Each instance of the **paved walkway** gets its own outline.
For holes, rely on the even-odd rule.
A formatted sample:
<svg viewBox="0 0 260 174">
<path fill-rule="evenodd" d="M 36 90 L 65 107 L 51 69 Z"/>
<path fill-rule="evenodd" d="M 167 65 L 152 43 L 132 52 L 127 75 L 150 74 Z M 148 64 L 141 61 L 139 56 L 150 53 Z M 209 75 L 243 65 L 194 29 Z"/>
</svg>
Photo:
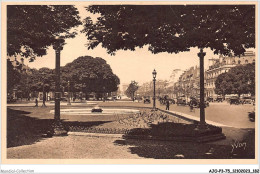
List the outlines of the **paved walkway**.
<svg viewBox="0 0 260 174">
<path fill-rule="evenodd" d="M 213 159 L 232 158 L 233 155 L 237 155 L 236 151 L 232 150 L 232 145 L 236 142 L 242 142 L 245 136 L 247 136 L 248 130 L 235 130 L 231 128 L 224 128 L 223 131 L 226 135 L 227 139 L 209 143 L 206 144 L 202 143 L 201 144 L 189 142 L 158 141 L 152 140 L 142 140 L 134 139 L 125 140 L 119 135 L 94 134 L 90 135 L 82 133 L 71 133 L 67 136 L 63 137 L 59 137 L 45 138 L 33 144 L 8 148 L 7 151 L 7 158 L 10 159 L 141 159 L 145 158 L 162 159 L 173 159 L 177 158 L 196 159 L 205 159 L 209 158 Z M 250 153 L 254 153 L 250 148 Z M 238 153 L 245 152 L 240 150 Z M 248 143 L 246 149 L 249 145 Z"/>
<path fill-rule="evenodd" d="M 7 148 L 7 158 L 26 159 L 26 158 L 35 159 L 95 159 L 99 159 L 97 158 L 108 159 L 123 158 L 132 159 L 141 158 L 137 154 L 133 154 L 127 149 L 131 146 L 115 146 L 114 143 L 119 138 L 101 137 L 103 138 L 98 137 L 76 136 L 67 136 L 63 137 L 55 137 L 51 138 L 43 139 L 41 141 L 31 145 L 26 145 L 17 147 Z"/>
</svg>

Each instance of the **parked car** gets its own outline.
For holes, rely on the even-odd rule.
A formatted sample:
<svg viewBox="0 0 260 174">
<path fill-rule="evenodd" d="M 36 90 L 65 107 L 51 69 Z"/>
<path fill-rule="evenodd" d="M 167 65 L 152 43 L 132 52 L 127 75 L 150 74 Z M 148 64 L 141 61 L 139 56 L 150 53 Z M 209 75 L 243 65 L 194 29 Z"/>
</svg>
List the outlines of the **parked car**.
<svg viewBox="0 0 260 174">
<path fill-rule="evenodd" d="M 190 97 L 190 102 L 188 103 L 192 103 L 193 107 L 198 108 L 200 107 L 200 98 L 196 98 L 192 97 L 191 99 Z M 209 107 L 209 102 L 206 100 L 204 101 L 205 107 Z"/>
<path fill-rule="evenodd" d="M 67 97 L 62 97 L 61 96 L 60 101 L 67 101 Z"/>
<path fill-rule="evenodd" d="M 236 104 L 237 105 L 241 103 L 239 97 L 236 97 L 234 96 L 229 99 L 230 105 L 232 104 Z"/>
<path fill-rule="evenodd" d="M 182 98 L 177 98 L 177 103 L 176 101 L 177 105 L 186 105 L 187 103 L 186 104 L 186 99 Z"/>
<path fill-rule="evenodd" d="M 113 98 L 112 97 L 108 97 L 105 99 L 109 100 L 113 100 Z"/>
<path fill-rule="evenodd" d="M 252 102 L 252 98 L 250 97 L 242 97 L 241 102 L 241 103 L 246 104 L 251 104 Z"/>
<path fill-rule="evenodd" d="M 209 107 L 209 102 L 207 101 L 205 101 L 205 107 Z"/>
<path fill-rule="evenodd" d="M 190 106 L 197 108 L 199 107 L 199 102 L 200 104 L 199 99 L 192 97 L 190 97 L 190 100 L 187 104 Z"/>
<path fill-rule="evenodd" d="M 171 104 L 175 104 L 175 100 L 173 99 L 167 99 L 169 100 Z"/>
<path fill-rule="evenodd" d="M 255 122 L 255 111 L 251 111 L 253 112 L 249 112 L 248 115 L 250 121 Z"/>
<path fill-rule="evenodd" d="M 144 103 L 151 103 L 150 96 L 144 96 Z"/>
<path fill-rule="evenodd" d="M 213 102 L 214 101 L 213 97 L 207 97 L 207 101 L 209 102 Z"/>
<path fill-rule="evenodd" d="M 218 102 L 223 102 L 223 100 L 224 100 L 222 96 L 216 96 L 218 97 L 214 100 Z"/>
</svg>

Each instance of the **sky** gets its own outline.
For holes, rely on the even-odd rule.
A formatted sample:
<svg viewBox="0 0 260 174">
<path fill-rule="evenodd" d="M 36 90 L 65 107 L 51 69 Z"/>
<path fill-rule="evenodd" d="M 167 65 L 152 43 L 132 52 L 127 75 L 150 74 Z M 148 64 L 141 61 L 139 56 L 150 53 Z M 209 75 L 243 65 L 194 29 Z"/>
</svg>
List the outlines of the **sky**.
<svg viewBox="0 0 260 174">
<path fill-rule="evenodd" d="M 106 60 L 111 67 L 113 71 L 120 79 L 121 84 L 128 84 L 134 80 L 140 85 L 144 83 L 152 80 L 152 71 L 155 69 L 157 72 L 157 79 L 165 80 L 169 80 L 173 70 L 176 69 L 180 69 L 183 71 L 193 66 L 199 66 L 199 59 L 197 55 L 199 49 L 195 48 L 191 48 L 190 52 L 182 52 L 177 54 L 161 53 L 157 54 L 153 54 L 148 50 L 148 46 L 144 46 L 143 48 L 137 48 L 136 51 L 127 51 L 121 50 L 117 51 L 115 56 L 107 55 L 106 49 L 101 47 L 100 45 L 92 50 L 88 50 L 86 46 L 88 41 L 85 35 L 79 32 L 84 27 L 80 26 L 77 28 L 78 34 L 75 38 L 66 40 L 66 44 L 61 52 L 61 67 L 81 56 L 85 56 L 100 57 Z M 46 56 L 36 58 L 35 62 L 26 63 L 29 67 L 38 69 L 44 67 L 55 68 L 55 51 L 50 47 L 47 52 Z M 204 49 L 204 52 L 206 52 L 205 61 L 205 69 L 209 66 L 209 59 L 213 58 L 218 58 L 218 55 L 214 55 L 210 49 Z M 80 13 L 81 19 L 82 20 L 87 16 L 94 18 L 96 17 L 89 13 L 85 10 L 84 6 L 76 5 Z M 178 77 L 176 75 L 176 80 Z"/>
</svg>

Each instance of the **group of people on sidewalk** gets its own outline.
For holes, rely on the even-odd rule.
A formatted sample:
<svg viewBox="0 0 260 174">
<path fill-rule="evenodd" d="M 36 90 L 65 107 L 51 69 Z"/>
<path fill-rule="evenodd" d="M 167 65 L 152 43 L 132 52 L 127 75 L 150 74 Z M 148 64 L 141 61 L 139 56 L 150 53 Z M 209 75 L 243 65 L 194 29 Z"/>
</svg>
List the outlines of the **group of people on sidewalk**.
<svg viewBox="0 0 260 174">
<path fill-rule="evenodd" d="M 43 97 L 43 102 L 42 107 L 46 107 L 46 103 L 45 105 L 46 100 L 46 96 L 44 94 Z M 35 102 L 35 107 L 38 107 L 38 99 L 36 97 Z"/>
</svg>

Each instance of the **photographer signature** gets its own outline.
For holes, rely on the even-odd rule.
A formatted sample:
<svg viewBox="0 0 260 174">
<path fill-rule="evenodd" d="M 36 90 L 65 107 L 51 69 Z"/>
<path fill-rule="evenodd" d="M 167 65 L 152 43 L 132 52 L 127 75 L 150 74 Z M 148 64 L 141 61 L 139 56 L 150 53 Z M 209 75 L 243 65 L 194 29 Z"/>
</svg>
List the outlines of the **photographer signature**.
<svg viewBox="0 0 260 174">
<path fill-rule="evenodd" d="M 246 146 L 246 142 L 241 142 L 235 141 L 234 144 L 231 144 L 232 148 L 231 154 L 232 152 L 233 154 L 234 149 L 241 148 L 243 148 L 245 151 Z"/>
</svg>

